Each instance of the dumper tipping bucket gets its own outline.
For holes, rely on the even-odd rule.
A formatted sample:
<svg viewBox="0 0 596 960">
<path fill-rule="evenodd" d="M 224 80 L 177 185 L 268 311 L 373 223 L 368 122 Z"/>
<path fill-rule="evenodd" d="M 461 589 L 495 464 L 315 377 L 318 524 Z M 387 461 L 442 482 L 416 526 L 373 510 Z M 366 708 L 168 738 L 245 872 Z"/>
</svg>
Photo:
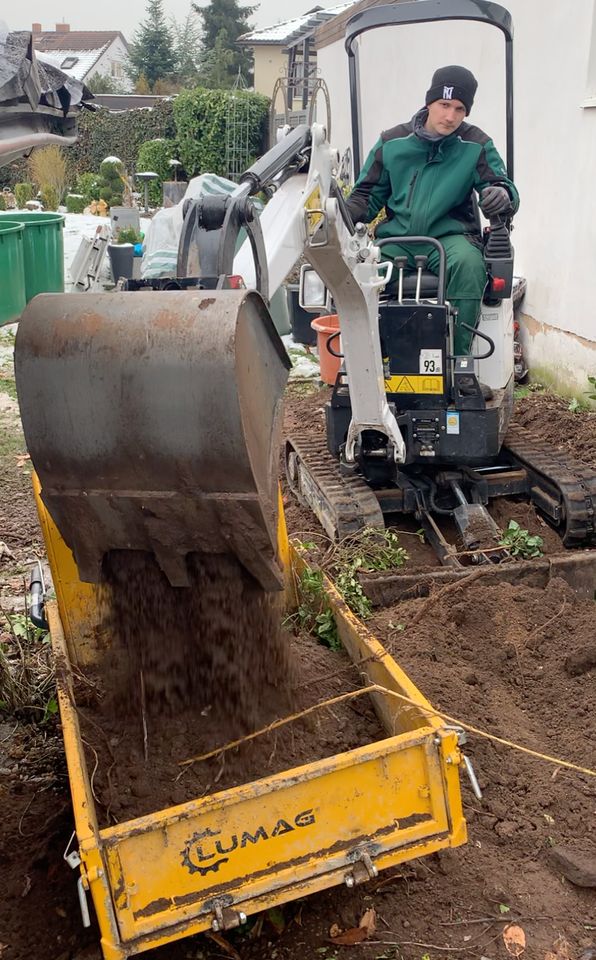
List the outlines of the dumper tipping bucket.
<svg viewBox="0 0 596 960">
<path fill-rule="evenodd" d="M 15 349 L 17 387 L 27 447 L 41 483 L 43 501 L 75 557 L 82 581 L 99 582 L 103 555 L 115 548 L 152 551 L 173 586 L 188 585 L 185 557 L 189 552 L 234 553 L 266 590 L 282 588 L 283 574 L 277 556 L 277 471 L 281 426 L 281 401 L 290 363 L 261 297 L 252 291 L 123 292 L 99 294 L 39 295 L 26 309 L 20 322 Z"/>
</svg>

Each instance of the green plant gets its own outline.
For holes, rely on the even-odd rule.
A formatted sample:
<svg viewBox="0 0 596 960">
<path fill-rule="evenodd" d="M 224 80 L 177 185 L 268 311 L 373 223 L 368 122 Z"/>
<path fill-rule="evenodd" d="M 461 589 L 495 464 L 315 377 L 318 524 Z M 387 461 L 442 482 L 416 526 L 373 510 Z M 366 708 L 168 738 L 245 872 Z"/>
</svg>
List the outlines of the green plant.
<svg viewBox="0 0 596 960">
<path fill-rule="evenodd" d="M 172 170 L 169 163 L 170 159 L 177 159 L 178 148 L 175 140 L 163 138 L 159 138 L 144 143 L 140 146 L 136 168 L 138 172 L 154 172 L 158 175 L 158 179 L 149 183 L 149 197 L 153 205 L 160 205 L 162 197 L 162 182 L 171 178 Z"/>
<path fill-rule="evenodd" d="M 86 206 L 85 198 L 79 194 L 67 194 L 65 202 L 67 213 L 82 213 Z"/>
<path fill-rule="evenodd" d="M 596 402 L 596 376 L 589 376 L 587 377 L 590 387 L 587 391 L 585 391 L 589 399 Z"/>
<path fill-rule="evenodd" d="M 57 211 L 59 204 L 59 198 L 57 190 L 54 186 L 47 185 L 41 189 L 41 200 L 44 210 L 49 211 Z"/>
<path fill-rule="evenodd" d="M 518 522 L 514 520 L 510 520 L 506 528 L 500 541 L 500 545 L 507 547 L 511 555 L 523 559 L 528 559 L 542 556 L 543 539 L 537 535 L 531 535 L 527 529 L 523 529 Z"/>
<path fill-rule="evenodd" d="M 335 581 L 337 588 L 351 610 L 363 619 L 367 619 L 372 614 L 372 606 L 371 602 L 365 593 L 357 577 L 358 570 L 362 568 L 362 558 L 357 557 L 351 562 L 336 576 Z"/>
<path fill-rule="evenodd" d="M 341 643 L 339 639 L 333 611 L 329 608 L 323 585 L 323 574 L 321 570 L 315 570 L 306 566 L 300 575 L 298 584 L 299 604 L 296 616 L 300 628 L 317 637 L 321 643 L 335 650 L 341 648 Z"/>
<path fill-rule="evenodd" d="M 123 227 L 118 230 L 116 236 L 116 243 L 121 244 L 137 244 L 143 240 L 143 234 L 135 229 L 136 228 L 130 226 L 128 227 Z"/>
<path fill-rule="evenodd" d="M 100 178 L 98 174 L 88 172 L 79 174 L 76 180 L 76 190 L 79 195 L 82 195 L 85 202 L 85 206 L 89 205 L 94 200 L 99 200 Z"/>
<path fill-rule="evenodd" d="M 269 100 L 261 95 L 245 91 L 212 90 L 199 87 L 190 91 L 182 91 L 174 101 L 174 116 L 176 125 L 180 159 L 190 177 L 206 171 L 226 176 L 226 127 L 234 103 L 234 98 L 242 101 L 241 107 L 247 126 L 246 167 L 263 152 L 267 132 Z"/>
<path fill-rule="evenodd" d="M 35 190 L 33 184 L 28 182 L 16 183 L 14 190 L 17 206 L 20 210 L 26 207 L 27 202 L 34 199 L 35 195 Z"/>
<path fill-rule="evenodd" d="M 5 197 L 0 192 L 0 210 L 6 211 L 7 207 Z"/>
<path fill-rule="evenodd" d="M 108 157 L 101 162 L 99 173 L 99 198 L 104 200 L 110 206 L 120 205 L 123 201 L 125 172 L 123 162 L 116 157 Z"/>
</svg>

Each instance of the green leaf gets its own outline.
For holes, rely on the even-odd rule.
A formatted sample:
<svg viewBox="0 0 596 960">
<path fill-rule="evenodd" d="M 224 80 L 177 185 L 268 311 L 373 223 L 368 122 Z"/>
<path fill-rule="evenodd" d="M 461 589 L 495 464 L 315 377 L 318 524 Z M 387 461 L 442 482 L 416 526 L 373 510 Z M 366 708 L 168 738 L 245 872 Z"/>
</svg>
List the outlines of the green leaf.
<svg viewBox="0 0 596 960">
<path fill-rule="evenodd" d="M 504 904 L 499 904 L 499 910 L 501 914 L 506 914 L 510 912 L 510 907 Z"/>
</svg>

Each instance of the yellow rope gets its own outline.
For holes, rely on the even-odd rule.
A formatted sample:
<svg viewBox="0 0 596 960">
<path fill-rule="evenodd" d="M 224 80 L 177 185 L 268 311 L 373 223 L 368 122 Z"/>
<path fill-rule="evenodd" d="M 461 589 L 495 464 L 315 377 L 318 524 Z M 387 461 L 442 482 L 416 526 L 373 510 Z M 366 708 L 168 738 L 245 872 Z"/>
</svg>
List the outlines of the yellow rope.
<svg viewBox="0 0 596 960">
<path fill-rule="evenodd" d="M 196 756 L 180 762 L 180 767 L 209 759 L 244 743 L 257 738 L 323 708 L 370 693 L 379 693 L 387 695 L 409 704 L 429 715 L 439 717 L 474 734 L 554 765 L 567 768 L 596 778 L 596 771 L 567 761 L 544 754 L 482 730 L 440 711 L 427 708 L 408 697 L 377 684 L 373 684 L 358 690 L 341 695 L 316 704 L 302 711 L 273 722 L 268 726 L 202 755 Z"/>
</svg>

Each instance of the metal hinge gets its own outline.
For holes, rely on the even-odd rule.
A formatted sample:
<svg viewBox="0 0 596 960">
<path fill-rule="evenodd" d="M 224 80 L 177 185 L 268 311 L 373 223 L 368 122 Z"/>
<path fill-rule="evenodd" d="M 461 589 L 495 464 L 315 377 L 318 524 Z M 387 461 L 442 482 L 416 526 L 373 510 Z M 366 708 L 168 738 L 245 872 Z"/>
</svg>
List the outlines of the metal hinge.
<svg viewBox="0 0 596 960">
<path fill-rule="evenodd" d="M 349 873 L 345 875 L 344 880 L 346 887 L 351 888 L 365 882 L 378 876 L 378 869 L 374 864 L 370 855 L 367 851 L 363 851 L 358 854 L 358 859 L 354 864 L 353 868 Z"/>
<path fill-rule="evenodd" d="M 214 904 L 214 910 L 215 916 L 211 923 L 211 929 L 215 932 L 226 931 L 243 925 L 247 920 L 246 914 L 242 911 L 237 911 L 229 907 L 225 907 L 219 904 Z"/>
</svg>

